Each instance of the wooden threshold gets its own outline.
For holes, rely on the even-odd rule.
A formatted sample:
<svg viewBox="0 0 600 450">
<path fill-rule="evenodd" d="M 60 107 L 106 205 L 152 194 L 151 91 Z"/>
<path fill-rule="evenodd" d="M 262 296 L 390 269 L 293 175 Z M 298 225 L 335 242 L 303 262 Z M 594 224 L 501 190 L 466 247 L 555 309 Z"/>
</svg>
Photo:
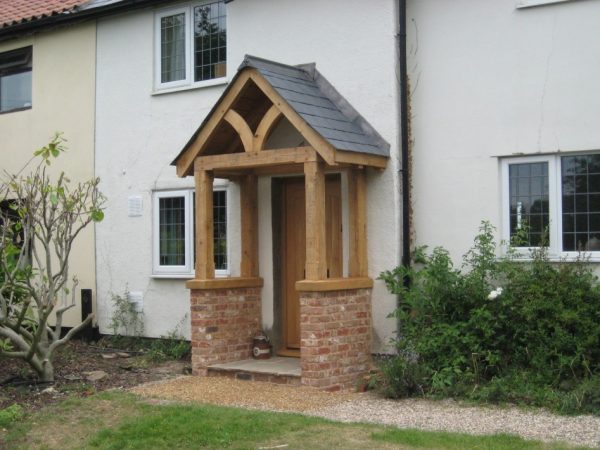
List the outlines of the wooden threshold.
<svg viewBox="0 0 600 450">
<path fill-rule="evenodd" d="M 186 282 L 186 287 L 189 289 L 199 290 L 216 289 L 224 289 L 250 287 L 263 287 L 263 279 L 259 277 L 231 277 L 229 278 L 201 279 L 194 279 Z"/>
<path fill-rule="evenodd" d="M 321 280 L 301 280 L 296 282 L 295 287 L 297 291 L 306 292 L 334 291 L 369 288 L 373 288 L 373 279 L 366 277 L 361 277 L 359 278 L 333 278 Z"/>
<path fill-rule="evenodd" d="M 298 358 L 301 356 L 300 351 L 300 349 L 292 349 L 284 348 L 279 350 L 275 353 L 279 356 L 286 357 L 293 357 Z"/>
</svg>

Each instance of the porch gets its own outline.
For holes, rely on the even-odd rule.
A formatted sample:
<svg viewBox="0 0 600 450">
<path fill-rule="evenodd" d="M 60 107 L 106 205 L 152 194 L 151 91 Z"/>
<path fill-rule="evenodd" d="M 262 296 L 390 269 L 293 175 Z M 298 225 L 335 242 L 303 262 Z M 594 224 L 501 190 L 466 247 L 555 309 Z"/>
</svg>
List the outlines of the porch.
<svg viewBox="0 0 600 450">
<path fill-rule="evenodd" d="M 272 289 L 273 326 L 272 331 L 278 355 L 299 357 L 301 384 L 332 390 L 352 388 L 359 377 L 369 370 L 371 335 L 371 290 L 373 282 L 368 273 L 366 228 L 367 168 L 383 170 L 387 162 L 388 145 L 316 70 L 313 66 L 288 66 L 248 56 L 227 89 L 198 130 L 174 162 L 179 176 L 194 175 L 196 186 L 196 253 L 195 278 L 186 284 L 191 291 L 192 361 L 194 374 L 208 375 L 217 370 L 244 373 L 241 368 L 251 356 L 252 336 L 263 327 L 264 280 L 267 276 Z M 228 179 L 240 186 L 241 260 L 238 277 L 215 278 L 213 248 L 212 186 L 215 177 Z M 259 214 L 273 215 L 271 225 L 273 252 L 268 270 L 259 270 Z M 269 198 L 259 196 L 259 179 L 271 181 Z"/>
</svg>

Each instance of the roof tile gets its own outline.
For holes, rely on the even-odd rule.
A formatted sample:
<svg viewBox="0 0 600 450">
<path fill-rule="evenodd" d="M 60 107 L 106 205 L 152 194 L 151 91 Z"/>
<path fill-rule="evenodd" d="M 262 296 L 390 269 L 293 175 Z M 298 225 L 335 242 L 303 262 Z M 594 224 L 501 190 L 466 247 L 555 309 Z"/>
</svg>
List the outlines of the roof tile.
<svg viewBox="0 0 600 450">
<path fill-rule="evenodd" d="M 89 0 L 2 0 L 0 3 L 0 28 L 5 28 L 22 23 L 38 20 L 47 17 L 64 13 L 72 12 L 77 7 L 87 2 Z"/>
</svg>

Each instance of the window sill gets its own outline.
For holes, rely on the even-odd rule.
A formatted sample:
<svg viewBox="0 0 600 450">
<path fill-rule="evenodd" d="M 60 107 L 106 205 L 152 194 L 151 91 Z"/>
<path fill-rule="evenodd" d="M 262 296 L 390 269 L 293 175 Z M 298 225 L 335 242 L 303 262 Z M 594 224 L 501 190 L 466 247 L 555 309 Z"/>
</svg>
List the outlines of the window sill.
<svg viewBox="0 0 600 450">
<path fill-rule="evenodd" d="M 30 110 L 32 109 L 32 106 L 29 106 L 25 107 L 17 108 L 6 110 L 0 111 L 0 115 L 6 114 L 23 111 Z"/>
<path fill-rule="evenodd" d="M 568 2 L 573 0 L 518 0 L 516 4 L 516 9 L 521 9 L 539 6 L 546 6 L 551 4 L 562 3 Z"/>
<path fill-rule="evenodd" d="M 224 78 L 219 78 L 191 84 L 174 87 L 166 88 L 155 88 L 151 94 L 152 96 L 156 96 L 166 94 L 179 92 L 199 89 L 216 86 L 226 85 L 230 80 L 226 77 L 222 77 Z"/>
<path fill-rule="evenodd" d="M 578 252 L 567 252 L 559 254 L 555 253 L 550 253 L 547 258 L 550 263 L 570 263 L 578 261 L 589 263 L 600 263 L 600 252 L 594 252 L 594 254 L 576 253 Z M 512 259 L 517 262 L 530 262 L 534 260 L 529 253 L 520 253 L 515 255 L 514 255 Z M 507 257 L 506 253 L 503 257 Z"/>
<path fill-rule="evenodd" d="M 186 280 L 190 280 L 194 279 L 195 275 L 194 273 L 188 273 L 184 274 L 176 273 L 153 273 L 150 277 L 153 279 L 167 279 Z M 231 275 L 228 273 L 215 273 L 215 279 L 226 278 Z"/>
</svg>

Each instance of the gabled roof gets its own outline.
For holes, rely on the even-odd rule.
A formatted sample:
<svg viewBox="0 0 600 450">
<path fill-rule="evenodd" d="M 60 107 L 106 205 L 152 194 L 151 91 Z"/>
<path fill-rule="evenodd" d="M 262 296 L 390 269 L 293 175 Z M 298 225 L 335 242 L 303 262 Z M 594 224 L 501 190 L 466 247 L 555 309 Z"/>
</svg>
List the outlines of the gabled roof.
<svg viewBox="0 0 600 450">
<path fill-rule="evenodd" d="M 2 0 L 0 3 L 0 28 L 2 28 L 17 24 L 33 21 L 52 16 L 72 13 L 76 7 L 81 6 L 89 0 Z"/>
<path fill-rule="evenodd" d="M 389 145 L 377 132 L 335 89 L 316 69 L 314 64 L 291 66 L 247 55 L 227 88 L 191 138 L 172 163 L 180 176 L 190 175 L 194 158 L 205 155 L 232 151 L 223 149 L 227 146 L 220 123 L 233 121 L 231 116 L 240 116 L 232 107 L 243 99 L 246 103 L 244 108 L 250 116 L 254 112 L 260 117 L 270 105 L 290 121 L 307 142 L 330 164 L 336 164 L 344 159 L 348 163 L 348 155 L 363 155 L 363 160 L 368 157 L 374 167 L 385 167 L 385 162 L 389 156 Z M 261 132 L 262 128 L 254 120 L 254 125 L 246 123 L 244 118 L 240 117 L 232 122 L 245 122 L 240 127 L 244 129 L 244 139 L 248 142 L 252 140 L 252 134 Z M 262 92 L 260 96 L 268 98 L 267 105 L 259 102 L 252 104 L 252 98 L 257 98 L 256 93 L 244 97 L 245 87 L 252 84 Z M 218 147 L 211 139 L 221 137 Z M 266 113 L 263 118 L 268 122 Z"/>
<path fill-rule="evenodd" d="M 256 68 L 271 85 L 304 120 L 336 149 L 383 156 L 389 156 L 389 145 L 377 132 L 316 69 L 315 64 L 291 66 L 247 55 L 238 70 L 242 70 L 246 67 Z"/>
</svg>

